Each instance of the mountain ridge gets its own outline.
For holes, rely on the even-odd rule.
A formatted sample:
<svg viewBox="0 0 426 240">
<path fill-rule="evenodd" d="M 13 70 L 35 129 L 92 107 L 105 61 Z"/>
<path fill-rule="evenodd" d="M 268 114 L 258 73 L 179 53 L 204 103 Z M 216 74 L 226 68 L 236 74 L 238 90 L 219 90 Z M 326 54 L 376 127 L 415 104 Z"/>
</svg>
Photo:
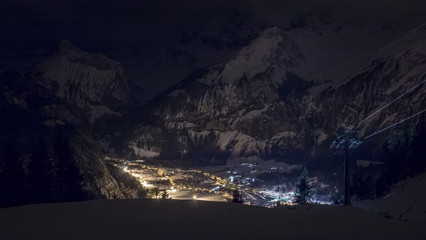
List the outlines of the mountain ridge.
<svg viewBox="0 0 426 240">
<path fill-rule="evenodd" d="M 158 119 L 163 119 L 158 124 L 136 127 L 134 136 L 136 140 L 131 140 L 134 157 L 145 157 L 142 152 L 155 152 L 155 158 L 185 158 L 198 148 L 206 148 L 227 158 L 233 156 L 247 156 L 251 154 L 268 158 L 293 155 L 300 159 L 309 158 L 311 153 L 315 153 L 326 138 L 332 135 L 333 130 L 361 119 L 355 112 L 359 111 L 367 114 L 374 109 L 362 111 L 361 107 L 373 104 L 379 106 L 372 95 L 362 95 L 368 91 L 375 93 L 382 90 L 386 94 L 396 95 L 393 85 L 402 87 L 407 90 L 418 82 L 424 65 L 421 58 L 409 56 L 411 60 L 403 61 L 396 56 L 390 61 L 377 59 L 367 68 L 349 80 L 338 85 L 315 83 L 300 77 L 293 72 L 292 65 L 286 65 L 284 61 L 273 63 L 280 57 L 290 56 L 294 63 L 295 55 L 303 62 L 304 57 L 292 44 L 291 40 L 287 42 L 293 52 L 275 48 L 283 39 L 282 35 L 286 36 L 282 30 L 276 27 L 267 30 L 229 61 L 223 64 L 209 68 L 203 77 L 194 76 L 190 84 L 187 79 L 183 84 L 178 84 L 161 94 L 165 99 L 154 105 L 150 113 Z M 361 135 L 385 124 L 398 120 L 396 115 L 379 124 L 375 119 L 373 126 L 361 128 Z M 344 93 L 348 88 L 359 89 L 354 94 L 350 94 L 353 98 L 346 97 Z M 411 62 L 410 67 L 400 70 L 396 64 Z M 168 140 L 167 147 L 172 152 L 162 153 L 162 147 Z M 421 102 L 411 109 L 418 109 L 424 99 L 419 95 L 415 96 Z M 379 85 L 371 85 L 365 90 L 361 90 L 370 84 L 381 82 L 381 90 L 375 88 Z M 170 139 L 154 143 L 148 143 L 153 139 Z M 273 44 L 268 44 L 268 38 L 262 39 L 263 36 L 269 36 Z M 262 40 L 268 50 L 262 52 Z M 150 137 L 144 140 L 144 130 Z M 395 81 L 389 82 L 388 77 L 394 77 Z M 372 81 L 367 80 L 371 76 L 375 76 Z M 316 91 L 317 95 L 311 95 L 312 91 Z M 409 105 L 405 99 L 404 107 Z M 372 101 L 365 105 L 365 100 Z M 328 106 L 335 106 L 334 111 Z M 404 77 L 404 71 L 409 74 Z M 225 72 L 232 72 L 231 76 Z M 253 62 L 249 62 L 252 56 Z M 257 56 L 256 51 L 260 52 Z"/>
</svg>

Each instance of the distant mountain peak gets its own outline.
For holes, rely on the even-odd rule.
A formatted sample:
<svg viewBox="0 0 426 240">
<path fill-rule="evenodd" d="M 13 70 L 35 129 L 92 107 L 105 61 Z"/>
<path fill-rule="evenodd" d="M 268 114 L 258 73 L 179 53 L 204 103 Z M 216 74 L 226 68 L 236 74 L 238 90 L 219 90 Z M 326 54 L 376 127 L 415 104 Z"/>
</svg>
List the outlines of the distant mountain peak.
<svg viewBox="0 0 426 240">
<path fill-rule="evenodd" d="M 70 40 L 66 39 L 63 39 L 60 43 L 59 45 L 58 52 L 61 52 L 66 53 L 66 52 L 71 50 L 72 51 L 81 51 L 81 50 L 77 48 L 74 44 L 72 44 Z"/>
<path fill-rule="evenodd" d="M 261 35 L 256 39 L 247 47 L 240 51 L 236 58 L 226 64 L 222 73 L 223 78 L 222 81 L 228 83 L 238 80 L 245 76 L 250 79 L 259 74 L 270 71 L 274 82 L 277 84 L 281 83 L 282 79 L 280 78 L 275 79 L 275 76 L 283 76 L 283 72 L 297 64 L 299 60 L 303 58 L 303 56 L 298 47 L 288 35 L 278 27 L 274 27 L 264 30 Z"/>
<path fill-rule="evenodd" d="M 290 25 L 291 28 L 303 28 L 308 27 L 313 28 L 317 28 L 325 26 L 332 24 L 340 24 L 340 22 L 329 14 L 325 13 L 309 13 L 299 17 L 291 22 Z"/>
<path fill-rule="evenodd" d="M 114 103 L 124 103 L 129 101 L 130 97 L 130 93 L 129 84 L 125 78 L 122 64 L 99 53 L 89 53 L 78 48 L 68 40 L 62 40 L 59 46 L 58 51 L 38 65 L 34 71 L 40 73 L 43 78 L 54 83 L 58 86 L 56 93 L 57 96 L 68 101 L 73 101 L 92 104 L 104 104 L 105 102 Z"/>
<path fill-rule="evenodd" d="M 424 23 L 415 28 L 395 41 L 385 46 L 379 50 L 375 58 L 380 58 L 385 59 L 389 57 L 393 57 L 396 55 L 403 54 L 409 51 L 413 54 L 420 53 L 418 54 L 425 55 L 426 53 L 426 41 L 425 43 L 426 35 L 426 23 Z"/>
<path fill-rule="evenodd" d="M 51 58 L 55 57 L 59 59 L 60 58 L 65 59 L 70 62 L 74 62 L 81 63 L 85 65 L 89 65 L 102 70 L 114 69 L 117 71 L 122 71 L 123 67 L 121 63 L 106 56 L 102 54 L 98 53 L 90 53 L 83 50 L 77 47 L 69 40 L 63 39 L 59 45 L 58 49 L 55 53 Z"/>
<path fill-rule="evenodd" d="M 292 31 L 308 33 L 322 35 L 326 32 L 330 32 L 339 33 L 343 29 L 344 25 L 343 23 L 334 18 L 330 15 L 326 13 L 308 13 L 308 14 L 301 16 L 290 23 L 288 30 Z"/>
</svg>

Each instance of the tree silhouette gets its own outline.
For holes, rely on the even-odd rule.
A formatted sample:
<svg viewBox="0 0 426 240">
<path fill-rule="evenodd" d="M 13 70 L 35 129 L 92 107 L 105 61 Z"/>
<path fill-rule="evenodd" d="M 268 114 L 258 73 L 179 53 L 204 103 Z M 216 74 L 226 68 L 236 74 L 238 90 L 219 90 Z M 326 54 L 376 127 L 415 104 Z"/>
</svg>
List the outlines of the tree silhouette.
<svg viewBox="0 0 426 240">
<path fill-rule="evenodd" d="M 294 201 L 299 204 L 303 204 L 307 203 L 310 199 L 312 195 L 312 189 L 310 181 L 307 170 L 305 168 L 302 173 L 299 180 L 298 185 L 297 183 L 295 193 L 295 197 Z"/>
<path fill-rule="evenodd" d="M 29 191 L 30 202 L 35 203 L 44 202 L 48 202 L 50 199 L 50 189 L 49 189 L 51 182 L 49 182 L 47 177 L 47 172 L 50 171 L 48 160 L 49 162 L 48 148 L 43 138 L 40 138 L 37 144 L 36 143 L 33 147 L 31 160 L 29 164 L 28 169 L 29 174 L 27 180 L 27 188 Z M 54 179 L 48 179 L 53 180 Z"/>
<path fill-rule="evenodd" d="M 423 124 L 422 124 L 420 128 L 411 145 L 409 152 L 408 152 L 406 161 L 408 166 L 408 172 L 409 176 L 414 176 L 421 173 L 425 171 L 426 167 L 426 161 L 424 161 L 424 157 L 426 154 L 425 141 L 426 143 L 426 129 Z"/>
<path fill-rule="evenodd" d="M 158 197 L 160 194 L 160 189 L 158 187 L 154 187 L 154 188 L 150 190 L 150 196 L 153 198 L 158 198 Z"/>
<path fill-rule="evenodd" d="M 243 203 L 243 201 L 238 191 L 239 190 L 235 190 L 233 191 L 233 195 L 232 202 L 235 203 Z"/>
<path fill-rule="evenodd" d="M 19 205 L 25 203 L 24 184 L 24 179 L 23 162 L 19 157 L 16 148 L 14 144 L 9 142 L 2 146 L 3 151 L 0 154 L 0 206 L 14 206 Z"/>
<path fill-rule="evenodd" d="M 425 138 L 425 130 L 422 122 L 420 129 L 416 133 L 415 129 L 411 127 L 408 124 L 401 126 L 389 134 L 388 139 L 383 145 L 382 149 L 385 161 L 385 166 L 380 176 L 376 182 L 376 195 L 380 196 L 384 196 L 396 182 L 403 180 L 409 176 L 413 176 L 422 172 L 423 172 L 426 167 L 425 161 L 423 161 L 425 152 L 424 144 Z"/>
<path fill-rule="evenodd" d="M 61 201 L 77 201 L 84 200 L 87 198 L 82 190 L 82 186 L 83 178 L 79 168 L 77 164 L 76 154 L 70 142 L 63 139 L 62 135 L 58 134 L 55 139 L 54 146 L 54 152 L 57 157 L 58 163 L 58 173 L 59 193 Z"/>
<path fill-rule="evenodd" d="M 60 197 L 59 192 L 60 188 L 59 181 L 59 176 L 58 178 L 59 171 L 58 167 L 59 163 L 58 162 L 58 158 L 52 146 L 48 146 L 47 151 L 48 159 L 46 163 L 45 175 L 46 181 L 46 186 L 48 194 L 46 200 L 49 202 L 56 202 L 60 201 Z"/>
<path fill-rule="evenodd" d="M 169 197 L 169 193 L 167 193 L 166 189 L 163 189 L 161 194 L 161 198 L 164 199 L 168 199 Z"/>
</svg>

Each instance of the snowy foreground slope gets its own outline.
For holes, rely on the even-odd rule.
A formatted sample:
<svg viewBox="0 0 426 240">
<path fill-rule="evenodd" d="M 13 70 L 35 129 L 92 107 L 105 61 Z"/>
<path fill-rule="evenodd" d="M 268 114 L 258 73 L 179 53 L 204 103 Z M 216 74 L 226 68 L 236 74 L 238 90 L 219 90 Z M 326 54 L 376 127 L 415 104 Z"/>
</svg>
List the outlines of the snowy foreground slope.
<svg viewBox="0 0 426 240">
<path fill-rule="evenodd" d="M 415 222 L 426 224 L 426 173 L 418 176 L 407 179 L 398 183 L 393 186 L 389 194 L 383 198 L 379 198 L 372 200 L 367 200 L 356 202 L 354 202 L 354 205 L 374 214 L 402 221 Z"/>
<path fill-rule="evenodd" d="M 426 239 L 426 230 L 422 224 L 408 224 L 385 219 L 370 215 L 355 207 L 339 206 L 304 206 L 293 209 L 284 206 L 272 209 L 263 208 L 230 203 L 220 203 L 196 201 L 158 200 L 101 200 L 84 202 L 34 205 L 4 209 L 0 209 L 0 239 L 146 239 L 340 239 Z"/>
</svg>

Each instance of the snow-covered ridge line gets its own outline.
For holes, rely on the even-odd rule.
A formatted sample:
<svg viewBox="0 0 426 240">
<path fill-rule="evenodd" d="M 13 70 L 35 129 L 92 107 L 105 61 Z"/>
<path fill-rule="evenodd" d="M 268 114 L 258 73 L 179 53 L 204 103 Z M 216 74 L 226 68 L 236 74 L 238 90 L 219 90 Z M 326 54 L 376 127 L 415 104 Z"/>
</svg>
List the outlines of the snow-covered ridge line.
<svg viewBox="0 0 426 240">
<path fill-rule="evenodd" d="M 99 104 L 104 102 L 109 98 L 118 102 L 124 102 L 129 100 L 129 93 L 128 84 L 124 77 L 124 72 L 122 64 L 114 60 L 108 58 L 100 54 L 94 54 L 88 53 L 77 48 L 65 39 L 60 45 L 59 50 L 49 58 L 36 67 L 35 72 L 40 73 L 43 78 L 56 83 L 58 87 L 56 95 L 61 98 L 70 101 L 75 101 L 85 103 Z"/>
<path fill-rule="evenodd" d="M 163 121 L 157 125 L 152 125 L 160 131 L 145 133 L 140 131 L 128 141 L 136 144 L 141 136 L 141 145 L 146 149 L 158 149 L 159 156 L 190 157 L 192 152 L 196 152 L 200 149 L 208 149 L 210 156 L 201 156 L 207 159 L 223 153 L 229 154 L 223 158 L 242 156 L 254 156 L 290 159 L 297 161 L 308 159 L 321 152 L 321 145 L 325 144 L 334 131 L 345 124 L 359 121 L 388 102 L 397 95 L 413 86 L 420 79 L 424 79 L 426 72 L 423 55 L 410 51 L 406 52 L 403 59 L 398 53 L 388 60 L 378 59 L 372 62 L 369 68 L 359 72 L 353 77 L 338 84 L 331 82 L 311 81 L 297 74 L 299 70 L 298 64 L 305 64 L 309 57 L 301 46 L 306 43 L 295 41 L 295 34 L 275 27 L 266 30 L 227 62 L 219 66 L 208 68 L 204 75 L 195 77 L 177 86 L 166 98 L 158 100 L 151 110 L 154 115 Z M 405 109 L 395 112 L 396 105 L 360 127 L 360 135 L 372 132 L 380 127 L 403 118 L 409 111 L 416 112 L 426 99 L 417 91 L 399 103 Z M 145 135 L 173 143 L 173 147 L 165 146 L 163 142 L 143 141 Z M 345 30 L 329 34 L 347 34 Z M 424 38 L 417 38 L 415 42 L 421 44 Z"/>
</svg>

